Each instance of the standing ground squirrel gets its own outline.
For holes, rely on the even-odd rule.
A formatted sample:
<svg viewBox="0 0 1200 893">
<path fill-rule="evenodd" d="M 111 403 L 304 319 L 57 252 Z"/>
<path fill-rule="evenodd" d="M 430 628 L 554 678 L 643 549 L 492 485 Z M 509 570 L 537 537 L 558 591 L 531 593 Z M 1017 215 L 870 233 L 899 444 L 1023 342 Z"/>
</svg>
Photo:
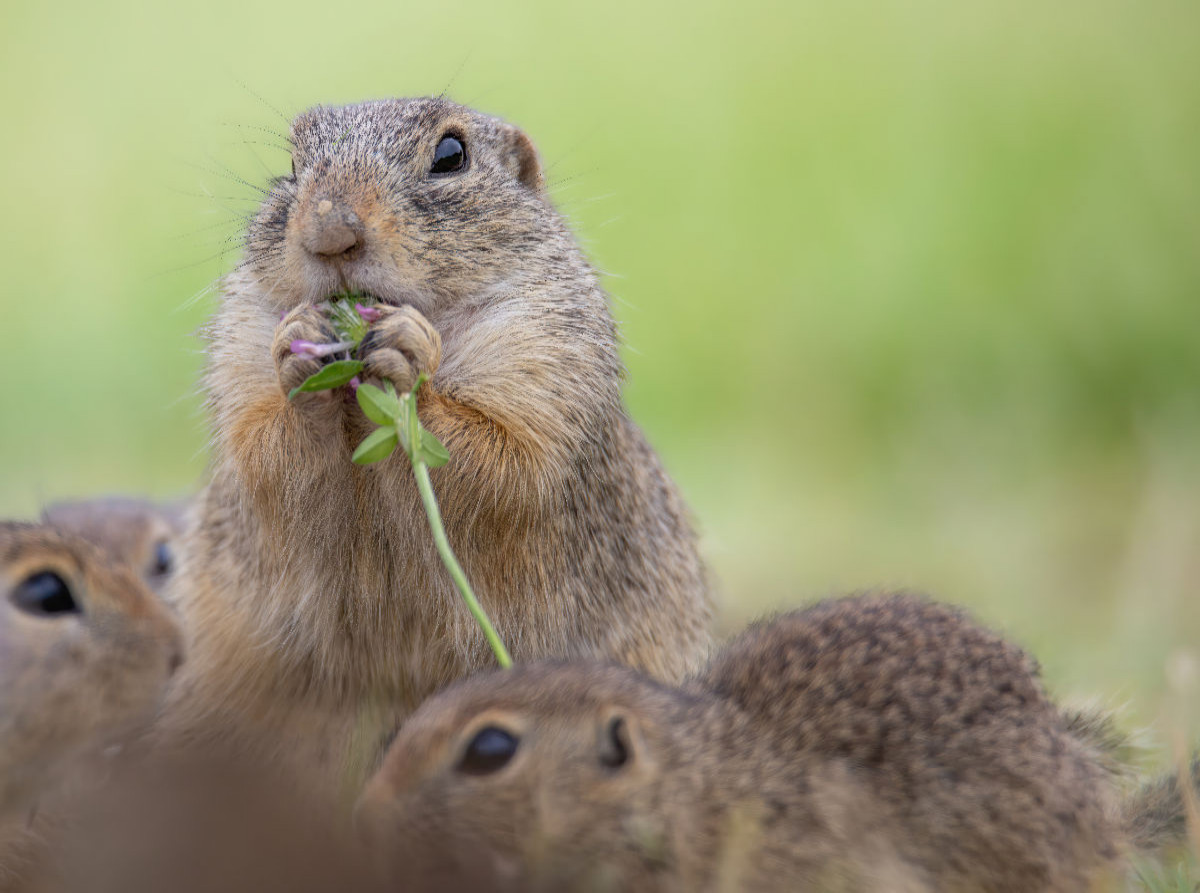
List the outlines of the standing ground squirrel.
<svg viewBox="0 0 1200 893">
<path fill-rule="evenodd" d="M 622 407 L 616 331 L 605 293 L 545 190 L 540 163 L 530 140 L 513 126 L 439 98 L 384 101 L 306 111 L 292 125 L 293 173 L 276 181 L 249 228 L 245 261 L 224 281 L 222 305 L 207 330 L 209 360 L 206 380 L 214 433 L 211 481 L 200 497 L 171 596 L 187 619 L 192 657 L 164 729 L 223 737 L 231 725 L 254 731 L 281 755 L 302 742 L 335 766 L 357 739 L 372 742 L 443 684 L 495 663 L 487 645 L 439 562 L 408 463 L 402 454 L 363 469 L 349 457 L 372 426 L 345 391 L 287 396 L 320 362 L 289 350 L 293 340 L 335 341 L 320 302 L 347 288 L 376 298 L 379 314 L 361 346 L 365 380 L 388 380 L 405 393 L 421 371 L 431 375 L 417 401 L 423 424 L 449 448 L 451 463 L 431 473 L 451 544 L 514 658 L 591 657 L 614 660 L 674 681 L 701 664 L 708 646 L 711 609 L 706 577 L 686 508 L 654 453 Z"/>
<path fill-rule="evenodd" d="M 174 569 L 178 542 L 183 532 L 185 507 L 184 503 L 164 504 L 126 497 L 110 496 L 100 498 L 53 504 L 43 511 L 43 521 L 66 533 L 81 537 L 98 546 L 116 560 L 123 562 L 140 574 L 154 591 L 161 591 Z"/>
<path fill-rule="evenodd" d="M 628 669 L 584 664 L 537 664 L 471 678 L 428 700 L 402 728 L 359 802 L 357 818 L 368 838 L 407 872 L 432 879 L 430 889 L 465 878 L 521 889 L 751 890 L 1083 891 L 1118 865 L 1123 843 L 1114 778 L 1043 693 L 1032 658 L 953 609 L 909 595 L 837 599 L 753 627 L 722 651 L 702 675 L 679 688 L 666 687 Z"/>
<path fill-rule="evenodd" d="M 154 595 L 127 568 L 111 562 L 93 545 L 47 527 L 0 521 L 0 880 L 4 879 L 15 838 L 23 837 L 24 817 L 42 796 L 63 785 L 79 757 L 115 742 L 120 734 L 151 718 L 169 677 L 182 659 L 182 638 L 176 625 Z"/>
</svg>

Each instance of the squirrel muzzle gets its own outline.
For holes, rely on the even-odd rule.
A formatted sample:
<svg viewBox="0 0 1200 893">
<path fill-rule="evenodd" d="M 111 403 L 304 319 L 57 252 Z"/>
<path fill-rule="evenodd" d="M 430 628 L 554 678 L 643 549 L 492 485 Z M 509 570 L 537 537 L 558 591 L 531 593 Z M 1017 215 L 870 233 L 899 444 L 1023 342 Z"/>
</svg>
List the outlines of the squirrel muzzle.
<svg viewBox="0 0 1200 893">
<path fill-rule="evenodd" d="M 330 259 L 336 258 L 347 253 L 364 241 L 365 232 L 362 220 L 346 203 L 326 197 L 308 201 L 301 213 L 300 228 L 300 241 L 304 248 L 311 254 Z"/>
</svg>

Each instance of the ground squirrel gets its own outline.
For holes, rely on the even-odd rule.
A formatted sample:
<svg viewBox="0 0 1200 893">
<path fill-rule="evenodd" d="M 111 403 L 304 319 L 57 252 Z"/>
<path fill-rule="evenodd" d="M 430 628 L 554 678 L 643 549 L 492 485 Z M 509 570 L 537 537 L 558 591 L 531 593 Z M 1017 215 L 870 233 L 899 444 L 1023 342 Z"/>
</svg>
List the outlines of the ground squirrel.
<svg viewBox="0 0 1200 893">
<path fill-rule="evenodd" d="M 157 503 L 147 500 L 116 496 L 52 504 L 43 513 L 43 521 L 63 532 L 81 537 L 95 544 L 114 558 L 125 563 L 139 573 L 153 590 L 162 591 L 174 568 L 178 542 L 184 527 L 185 504 L 181 503 Z"/>
<path fill-rule="evenodd" d="M 125 567 L 111 561 L 92 544 L 45 526 L 0 521 L 0 795 L 0 881 L 6 874 L 23 835 L 26 816 L 42 797 L 68 780 L 73 764 L 90 751 L 99 751 L 152 715 L 170 676 L 182 659 L 182 635 L 160 601 Z"/>
<path fill-rule="evenodd" d="M 239 760 L 227 761 L 223 755 L 179 754 L 164 750 L 147 753 L 138 751 L 117 762 L 102 786 L 93 786 L 68 802 L 70 820 L 52 834 L 52 879 L 43 886 L 58 893 L 273 893 L 331 893 L 335 891 L 383 893 L 369 855 L 347 825 L 336 802 L 327 795 Z"/>
<path fill-rule="evenodd" d="M 702 674 L 681 687 L 666 687 L 628 669 L 594 665 L 541 663 L 471 678 L 433 697 L 405 723 L 358 803 L 357 822 L 376 847 L 439 883 L 481 878 L 510 889 L 795 890 L 1081 891 L 1117 865 L 1123 845 L 1113 776 L 1072 733 L 1037 681 L 1037 666 L 1024 652 L 969 620 L 957 610 L 910 595 L 834 600 L 754 626 L 722 651 Z"/>
<path fill-rule="evenodd" d="M 407 392 L 420 371 L 432 375 L 418 397 L 421 420 L 450 450 L 451 463 L 431 473 L 450 541 L 485 607 L 515 658 L 594 656 L 634 666 L 660 678 L 678 680 L 706 656 L 711 611 L 707 582 L 687 510 L 656 456 L 622 407 L 616 330 L 605 295 L 570 231 L 547 197 L 540 162 L 528 137 L 509 124 L 439 98 L 383 101 L 306 111 L 291 126 L 293 172 L 274 183 L 248 231 L 245 259 L 223 283 L 221 307 L 206 331 L 209 358 L 206 379 L 214 435 L 211 479 L 200 499 L 171 596 L 187 619 L 193 654 L 166 727 L 223 736 L 229 724 L 252 729 L 282 754 L 303 740 L 325 760 L 340 761 L 351 738 L 380 736 L 435 689 L 495 661 L 437 557 L 408 463 L 401 453 L 366 469 L 350 463 L 350 454 L 371 427 L 352 398 L 339 391 L 286 397 L 320 362 L 289 351 L 292 340 L 328 341 L 333 334 L 318 304 L 346 287 L 376 298 L 380 315 L 363 341 L 364 379 L 385 379 Z"/>
</svg>

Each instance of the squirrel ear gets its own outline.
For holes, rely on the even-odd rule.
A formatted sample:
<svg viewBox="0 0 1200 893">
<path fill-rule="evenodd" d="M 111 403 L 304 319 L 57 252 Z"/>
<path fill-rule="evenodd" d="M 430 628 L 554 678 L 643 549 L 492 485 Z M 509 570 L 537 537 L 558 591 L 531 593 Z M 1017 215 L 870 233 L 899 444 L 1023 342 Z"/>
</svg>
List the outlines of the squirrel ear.
<svg viewBox="0 0 1200 893">
<path fill-rule="evenodd" d="M 635 763 L 640 757 L 642 746 L 640 731 L 634 719 L 622 713 L 614 712 L 601 718 L 597 753 L 600 763 L 609 770 L 620 771 Z"/>
<path fill-rule="evenodd" d="M 503 153 L 505 162 L 520 182 L 531 190 L 540 193 L 544 188 L 544 181 L 541 163 L 532 141 L 520 130 L 510 125 L 505 125 Z"/>
</svg>

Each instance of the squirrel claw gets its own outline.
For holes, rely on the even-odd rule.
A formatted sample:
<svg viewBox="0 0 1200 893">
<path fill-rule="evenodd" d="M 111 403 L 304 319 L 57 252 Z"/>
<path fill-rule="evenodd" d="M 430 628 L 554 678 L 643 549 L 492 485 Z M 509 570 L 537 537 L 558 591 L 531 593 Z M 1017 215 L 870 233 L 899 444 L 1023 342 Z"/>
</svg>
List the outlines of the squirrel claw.
<svg viewBox="0 0 1200 893">
<path fill-rule="evenodd" d="M 276 330 L 272 350 L 280 385 L 284 393 L 288 394 L 329 360 L 319 348 L 331 342 L 337 341 L 337 336 L 325 315 L 319 308 L 305 305 L 294 309 L 286 314 Z"/>
<path fill-rule="evenodd" d="M 441 339 L 439 333 L 417 309 L 408 305 L 401 307 L 378 307 L 379 317 L 363 340 L 360 349 L 364 365 L 363 378 L 390 381 L 400 393 L 412 390 L 420 373 L 432 376 L 441 361 Z"/>
</svg>

